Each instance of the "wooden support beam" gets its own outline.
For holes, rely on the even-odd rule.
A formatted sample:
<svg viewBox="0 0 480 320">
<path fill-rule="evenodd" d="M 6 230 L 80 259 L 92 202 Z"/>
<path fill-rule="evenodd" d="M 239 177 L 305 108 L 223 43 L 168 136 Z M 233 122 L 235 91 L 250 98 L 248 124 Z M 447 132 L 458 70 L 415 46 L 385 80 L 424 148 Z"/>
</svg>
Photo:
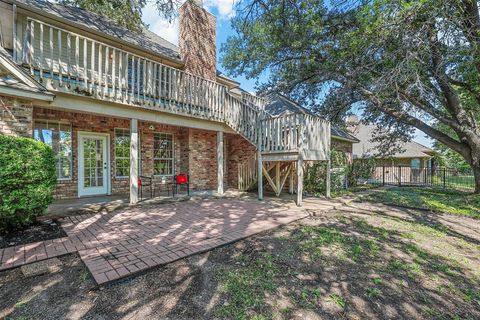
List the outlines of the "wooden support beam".
<svg viewBox="0 0 480 320">
<path fill-rule="evenodd" d="M 327 160 L 326 178 L 326 197 L 329 198 L 331 197 L 331 159 Z"/>
<path fill-rule="evenodd" d="M 218 130 L 217 135 L 217 187 L 217 193 L 221 195 L 222 194 L 224 193 L 224 139 L 223 132 Z"/>
<path fill-rule="evenodd" d="M 281 164 L 280 162 L 276 162 L 275 177 L 275 184 L 277 191 L 276 189 L 276 194 L 277 198 L 279 196 L 281 192 L 280 185 L 281 181 L 280 180 Z"/>
<path fill-rule="evenodd" d="M 263 172 L 263 174 L 267 180 L 267 181 L 270 185 L 275 193 L 277 194 L 277 187 L 275 183 L 267 170 L 266 166 L 262 164 Z"/>
<path fill-rule="evenodd" d="M 289 193 L 292 194 L 294 193 L 294 182 L 295 168 L 295 163 L 292 163 L 290 172 L 289 187 Z"/>
<path fill-rule="evenodd" d="M 131 135 L 130 142 L 130 203 L 134 204 L 138 202 L 138 190 L 139 192 L 138 179 L 139 175 L 138 170 L 138 162 L 139 144 L 138 121 L 137 119 L 131 119 L 130 132 L 130 137 Z"/>
<path fill-rule="evenodd" d="M 301 155 L 300 155 L 298 160 L 297 163 L 297 206 L 301 206 L 302 205 L 303 195 L 303 180 L 304 176 L 303 163 L 303 159 Z"/>
<path fill-rule="evenodd" d="M 285 174 L 280 184 L 279 189 L 279 194 L 276 195 L 279 196 L 281 192 L 282 191 L 284 186 L 287 179 L 290 175 L 291 170 L 292 172 L 293 163 L 288 163 L 287 166 Z"/>
<path fill-rule="evenodd" d="M 257 154 L 257 159 L 258 163 L 257 167 L 258 173 L 257 171 L 258 180 L 257 185 L 258 183 L 258 199 L 261 200 L 263 199 L 263 173 L 262 156 L 260 151 L 258 151 Z"/>
</svg>

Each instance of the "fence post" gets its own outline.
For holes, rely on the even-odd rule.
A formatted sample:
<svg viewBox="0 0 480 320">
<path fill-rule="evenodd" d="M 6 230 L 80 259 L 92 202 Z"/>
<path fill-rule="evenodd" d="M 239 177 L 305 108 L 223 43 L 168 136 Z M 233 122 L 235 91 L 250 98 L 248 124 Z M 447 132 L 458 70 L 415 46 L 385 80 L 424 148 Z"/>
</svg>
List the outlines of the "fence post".
<svg viewBox="0 0 480 320">
<path fill-rule="evenodd" d="M 401 186 L 402 174 L 402 167 L 400 166 L 398 166 L 399 172 L 399 186 Z"/>
<path fill-rule="evenodd" d="M 446 169 L 444 166 L 443 171 L 443 189 L 447 188 L 446 187 Z"/>
<path fill-rule="evenodd" d="M 385 165 L 383 165 L 383 176 L 382 174 L 383 181 L 382 182 L 384 187 L 385 185 Z"/>
</svg>

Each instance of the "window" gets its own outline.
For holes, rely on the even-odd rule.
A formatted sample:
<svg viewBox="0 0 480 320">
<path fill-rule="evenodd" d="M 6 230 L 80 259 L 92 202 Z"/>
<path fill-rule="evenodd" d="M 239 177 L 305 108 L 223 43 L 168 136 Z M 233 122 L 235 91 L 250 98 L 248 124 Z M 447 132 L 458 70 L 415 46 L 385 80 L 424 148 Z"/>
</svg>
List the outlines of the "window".
<svg viewBox="0 0 480 320">
<path fill-rule="evenodd" d="M 56 160 L 56 171 L 58 179 L 70 179 L 72 176 L 72 142 L 71 125 L 63 123 L 47 121 L 35 121 L 34 126 L 34 139 L 41 141 L 51 146 L 54 152 Z"/>
<path fill-rule="evenodd" d="M 415 169 L 419 169 L 420 167 L 420 159 L 415 159 L 417 158 L 411 160 L 411 168 Z"/>
<path fill-rule="evenodd" d="M 154 133 L 154 174 L 162 176 L 174 174 L 174 159 L 173 138 L 173 134 L 161 133 Z"/>
<path fill-rule="evenodd" d="M 129 177 L 130 173 L 130 133 L 129 129 L 121 129 L 116 128 L 115 131 L 115 173 L 116 177 Z"/>
</svg>

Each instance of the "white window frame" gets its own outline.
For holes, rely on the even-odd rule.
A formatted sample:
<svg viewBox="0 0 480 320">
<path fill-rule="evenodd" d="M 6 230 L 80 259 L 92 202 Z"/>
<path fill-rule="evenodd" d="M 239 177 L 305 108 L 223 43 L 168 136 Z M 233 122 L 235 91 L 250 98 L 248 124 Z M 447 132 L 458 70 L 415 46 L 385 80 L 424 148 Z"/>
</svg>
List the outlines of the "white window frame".
<svg viewBox="0 0 480 320">
<path fill-rule="evenodd" d="M 152 149 L 154 154 L 153 159 L 153 172 L 155 177 L 171 177 L 175 175 L 175 136 L 173 133 L 167 132 L 154 132 L 153 143 L 154 144 Z M 155 135 L 158 134 L 170 135 L 172 139 L 172 158 L 156 158 L 155 155 Z M 170 174 L 155 174 L 155 161 L 158 160 L 171 160 L 172 162 L 172 173 Z"/>
<path fill-rule="evenodd" d="M 130 128 L 125 128 L 117 127 L 115 128 L 114 129 L 114 142 L 113 140 L 114 148 L 114 164 L 115 178 L 120 179 L 126 179 L 130 177 L 130 175 L 122 176 L 118 176 L 117 173 L 116 168 L 117 170 L 117 161 L 116 163 L 117 157 L 116 150 L 117 146 L 116 144 L 117 130 L 121 130 L 128 132 L 128 136 L 130 140 L 132 138 L 131 137 Z M 118 158 L 120 159 L 126 159 L 130 160 L 130 147 L 129 150 L 129 155 L 127 158 L 123 157 Z M 131 145 L 131 141 L 130 141 L 130 145 Z"/>
<path fill-rule="evenodd" d="M 57 181 L 71 181 L 73 178 L 73 169 L 74 171 L 73 164 L 73 130 L 71 122 L 53 120 L 43 119 L 35 119 L 33 122 L 32 138 L 37 141 L 41 141 L 35 139 L 35 135 L 36 123 L 39 122 L 43 122 L 47 124 L 47 128 L 50 124 L 54 124 L 52 123 L 58 124 L 58 128 L 60 129 L 60 125 L 68 125 L 70 128 L 71 150 L 70 157 L 70 176 L 65 178 L 60 178 L 59 175 L 58 169 L 56 163 L 55 164 L 56 169 Z M 55 155 L 55 161 L 57 161 L 57 155 Z"/>
</svg>

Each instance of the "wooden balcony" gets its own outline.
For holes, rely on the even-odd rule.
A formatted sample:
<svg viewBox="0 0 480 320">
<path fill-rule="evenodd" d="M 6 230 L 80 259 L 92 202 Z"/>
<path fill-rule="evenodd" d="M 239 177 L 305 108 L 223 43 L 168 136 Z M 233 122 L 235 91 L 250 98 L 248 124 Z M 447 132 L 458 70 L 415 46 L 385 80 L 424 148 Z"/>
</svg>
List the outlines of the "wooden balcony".
<svg viewBox="0 0 480 320">
<path fill-rule="evenodd" d="M 239 97 L 232 95 L 226 86 L 185 72 L 108 44 L 54 26 L 28 17 L 20 58 L 17 62 L 28 68 L 32 76 L 50 90 L 78 95 L 88 96 L 101 100 L 207 120 L 225 123 L 252 143 L 263 153 L 269 153 L 271 158 L 276 154 L 296 154 L 312 160 L 324 160 L 328 158 L 330 135 L 330 126 L 328 122 L 317 117 L 300 114 L 272 117 L 264 111 L 265 101 L 261 98 L 244 93 Z"/>
</svg>

